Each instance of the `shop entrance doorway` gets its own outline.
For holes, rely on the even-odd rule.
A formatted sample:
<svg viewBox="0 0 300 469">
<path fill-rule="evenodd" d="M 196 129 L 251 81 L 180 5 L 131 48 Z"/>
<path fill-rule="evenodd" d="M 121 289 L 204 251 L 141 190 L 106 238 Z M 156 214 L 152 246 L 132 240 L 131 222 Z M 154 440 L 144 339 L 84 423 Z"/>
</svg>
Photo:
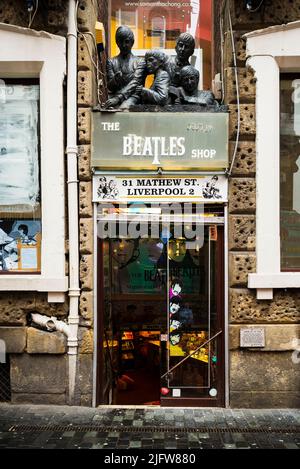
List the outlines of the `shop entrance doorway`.
<svg viewBox="0 0 300 469">
<path fill-rule="evenodd" d="M 98 240 L 98 393 L 98 404 L 133 405 L 224 406 L 224 242 L 222 216 L 211 214 L 200 221 L 191 220 L 191 228 L 201 224 L 200 236 L 192 243 L 178 228 L 178 223 L 160 220 L 158 233 L 155 237 L 149 232 L 143 236 L 133 237 L 124 234 L 124 229 L 117 229 L 113 237 Z"/>
</svg>

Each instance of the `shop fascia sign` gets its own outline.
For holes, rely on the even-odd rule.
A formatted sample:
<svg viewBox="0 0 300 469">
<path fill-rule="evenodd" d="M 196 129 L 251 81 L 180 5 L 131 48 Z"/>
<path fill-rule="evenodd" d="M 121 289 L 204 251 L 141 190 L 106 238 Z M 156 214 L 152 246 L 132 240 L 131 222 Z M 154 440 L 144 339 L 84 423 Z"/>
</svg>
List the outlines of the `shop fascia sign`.
<svg viewBox="0 0 300 469">
<path fill-rule="evenodd" d="M 142 202 L 165 202 L 169 203 L 177 201 L 184 202 L 203 202 L 208 203 L 227 202 L 227 177 L 223 175 L 210 174 L 201 176 L 155 176 L 141 175 L 137 176 L 125 175 L 113 175 L 105 173 L 96 173 L 93 178 L 93 202 L 115 202 L 119 203 Z"/>
<path fill-rule="evenodd" d="M 224 112 L 208 113 L 183 112 L 175 113 L 167 112 L 159 113 L 99 112 L 94 112 L 93 120 L 92 167 L 102 169 L 137 170 L 155 170 L 159 168 L 166 170 L 183 170 L 187 169 L 202 170 L 225 170 L 228 166 L 228 113 Z"/>
</svg>

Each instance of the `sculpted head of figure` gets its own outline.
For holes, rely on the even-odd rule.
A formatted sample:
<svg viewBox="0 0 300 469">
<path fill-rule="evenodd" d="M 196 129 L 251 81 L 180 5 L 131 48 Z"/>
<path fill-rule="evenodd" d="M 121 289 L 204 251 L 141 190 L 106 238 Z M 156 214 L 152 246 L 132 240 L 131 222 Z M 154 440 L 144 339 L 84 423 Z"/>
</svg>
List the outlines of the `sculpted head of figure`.
<svg viewBox="0 0 300 469">
<path fill-rule="evenodd" d="M 193 55 L 195 47 L 195 41 L 193 36 L 189 33 L 181 33 L 177 40 L 175 49 L 176 51 L 177 56 L 180 61 L 188 61 L 189 57 Z"/>
<path fill-rule="evenodd" d="M 180 83 L 182 87 L 188 94 L 192 94 L 193 92 L 197 90 L 200 76 L 198 70 L 193 67 L 193 66 L 189 65 L 182 68 L 180 72 Z"/>
<path fill-rule="evenodd" d="M 130 53 L 134 43 L 134 35 L 132 31 L 129 27 L 125 26 L 119 26 L 116 32 L 116 42 L 119 48 L 122 55 L 125 55 Z"/>
<path fill-rule="evenodd" d="M 166 61 L 166 56 L 162 51 L 158 50 L 151 50 L 146 52 L 145 56 L 146 66 L 148 74 L 154 74 Z"/>
</svg>

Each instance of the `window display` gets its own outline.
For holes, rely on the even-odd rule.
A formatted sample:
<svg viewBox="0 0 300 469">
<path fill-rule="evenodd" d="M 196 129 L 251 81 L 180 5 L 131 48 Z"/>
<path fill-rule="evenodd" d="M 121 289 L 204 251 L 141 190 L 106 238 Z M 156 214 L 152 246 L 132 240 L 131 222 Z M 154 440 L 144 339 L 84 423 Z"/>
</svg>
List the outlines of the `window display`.
<svg viewBox="0 0 300 469">
<path fill-rule="evenodd" d="M 0 227 L 0 273 L 16 273 L 25 272 L 30 273 L 41 272 L 41 219 L 39 169 L 39 135 L 38 131 L 39 119 L 39 85 L 26 80 L 19 81 L 13 80 L 0 81 L 0 210 L 1 214 Z"/>
<path fill-rule="evenodd" d="M 38 115 L 39 85 L 12 84 L 1 81 L 0 86 L 1 90 L 0 97 L 0 208 L 1 212 L 9 212 L 13 211 L 24 212 L 32 212 L 38 208 L 39 204 L 39 166 L 38 143 Z"/>
<path fill-rule="evenodd" d="M 26 220 L 2 220 L 0 223 L 0 271 L 5 272 L 40 272 L 41 256 L 41 225 L 40 221 Z"/>
</svg>

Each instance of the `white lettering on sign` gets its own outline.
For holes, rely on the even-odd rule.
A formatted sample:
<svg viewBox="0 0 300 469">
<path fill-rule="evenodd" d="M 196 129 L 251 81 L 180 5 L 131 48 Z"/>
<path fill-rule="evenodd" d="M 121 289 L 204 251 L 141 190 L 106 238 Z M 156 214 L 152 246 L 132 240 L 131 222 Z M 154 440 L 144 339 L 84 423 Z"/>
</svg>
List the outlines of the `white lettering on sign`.
<svg viewBox="0 0 300 469">
<path fill-rule="evenodd" d="M 171 157 L 182 156 L 185 154 L 185 138 L 172 136 L 170 137 L 143 137 L 132 134 L 123 137 L 123 156 L 148 156 L 153 157 L 152 165 L 160 165 L 159 156 L 167 156 Z"/>
<path fill-rule="evenodd" d="M 194 159 L 205 159 L 209 158 L 211 159 L 215 157 L 217 152 L 216 151 L 215 149 L 194 149 L 193 148 L 191 157 Z"/>
<path fill-rule="evenodd" d="M 102 128 L 105 131 L 119 131 L 120 129 L 120 123 L 118 122 L 101 122 Z"/>
</svg>

